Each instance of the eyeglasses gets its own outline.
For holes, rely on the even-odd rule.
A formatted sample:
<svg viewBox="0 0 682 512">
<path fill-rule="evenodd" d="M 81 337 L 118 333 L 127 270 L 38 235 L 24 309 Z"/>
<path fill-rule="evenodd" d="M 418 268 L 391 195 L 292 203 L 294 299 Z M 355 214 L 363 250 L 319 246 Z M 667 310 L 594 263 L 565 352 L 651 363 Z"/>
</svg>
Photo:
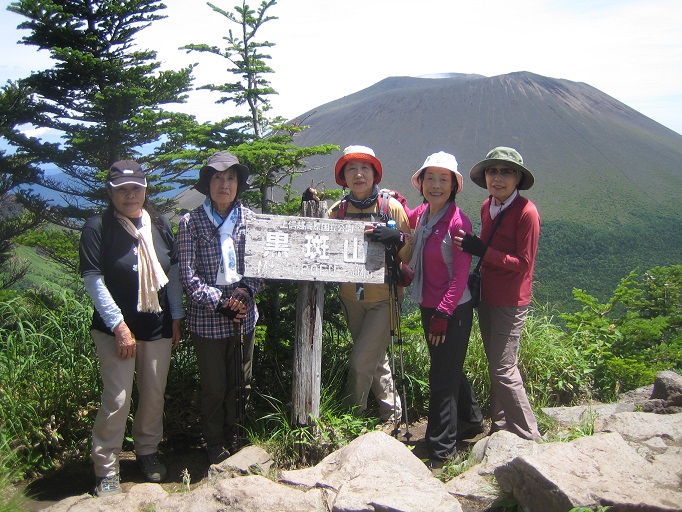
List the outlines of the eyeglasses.
<svg viewBox="0 0 682 512">
<path fill-rule="evenodd" d="M 495 176 L 510 177 L 517 173 L 516 169 L 507 168 L 487 168 L 484 173 L 488 176 L 495 177 Z"/>
</svg>

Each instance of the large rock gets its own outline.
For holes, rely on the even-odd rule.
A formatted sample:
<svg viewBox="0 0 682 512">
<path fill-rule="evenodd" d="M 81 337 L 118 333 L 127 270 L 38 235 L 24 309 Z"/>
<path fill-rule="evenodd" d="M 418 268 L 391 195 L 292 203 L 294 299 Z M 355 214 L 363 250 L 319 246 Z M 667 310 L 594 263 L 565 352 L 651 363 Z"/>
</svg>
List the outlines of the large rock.
<svg viewBox="0 0 682 512">
<path fill-rule="evenodd" d="M 471 458 L 479 463 L 446 483 L 446 489 L 461 502 L 465 512 L 476 510 L 484 510 L 494 505 L 500 497 L 500 490 L 494 478 L 494 472 L 496 468 L 522 455 L 536 454 L 544 450 L 548 445 L 540 444 L 530 440 L 525 440 L 508 431 L 500 431 L 478 441 L 472 449 Z"/>
<path fill-rule="evenodd" d="M 375 510 L 406 511 L 462 511 L 461 507 L 455 498 L 448 493 L 443 484 L 432 476 L 430 470 L 401 442 L 383 432 L 377 431 L 359 437 L 346 446 L 328 456 L 312 468 L 282 472 L 280 482 L 306 488 L 329 488 L 339 493 L 332 506 L 335 512 Z"/>
<path fill-rule="evenodd" d="M 563 426 L 578 426 L 583 425 L 588 426 L 593 425 L 595 421 L 610 417 L 614 414 L 621 412 L 633 412 L 637 410 L 636 404 L 631 402 L 620 402 L 616 403 L 606 404 L 595 403 L 584 405 L 569 407 L 541 408 L 544 413 Z"/>
<path fill-rule="evenodd" d="M 655 379 L 653 391 L 651 397 L 653 399 L 659 399 L 668 400 L 677 395 L 682 395 L 682 375 L 672 371 L 664 371 L 658 373 Z"/>
<path fill-rule="evenodd" d="M 680 476 L 672 472 L 656 471 L 653 464 L 642 457 L 617 433 L 604 433 L 578 439 L 569 443 L 554 443 L 540 454 L 520 456 L 495 470 L 495 478 L 503 490 L 512 494 L 526 512 L 565 512 L 574 507 L 593 507 L 606 504 L 638 504 L 643 503 L 660 507 L 666 510 L 679 510 L 682 505 L 682 494 L 680 490 Z"/>
</svg>

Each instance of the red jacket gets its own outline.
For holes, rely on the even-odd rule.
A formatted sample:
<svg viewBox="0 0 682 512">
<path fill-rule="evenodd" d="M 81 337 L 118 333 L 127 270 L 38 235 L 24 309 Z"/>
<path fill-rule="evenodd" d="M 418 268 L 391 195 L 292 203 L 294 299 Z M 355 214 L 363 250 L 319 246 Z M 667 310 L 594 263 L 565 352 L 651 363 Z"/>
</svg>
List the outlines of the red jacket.
<svg viewBox="0 0 682 512">
<path fill-rule="evenodd" d="M 518 195 L 504 211 L 504 215 L 486 251 L 481 269 L 481 288 L 482 298 L 486 303 L 496 306 L 524 306 L 531 303 L 532 280 L 540 230 L 540 216 L 534 204 L 526 198 Z M 494 223 L 490 216 L 490 198 L 481 207 L 481 239 L 486 245 Z"/>
</svg>

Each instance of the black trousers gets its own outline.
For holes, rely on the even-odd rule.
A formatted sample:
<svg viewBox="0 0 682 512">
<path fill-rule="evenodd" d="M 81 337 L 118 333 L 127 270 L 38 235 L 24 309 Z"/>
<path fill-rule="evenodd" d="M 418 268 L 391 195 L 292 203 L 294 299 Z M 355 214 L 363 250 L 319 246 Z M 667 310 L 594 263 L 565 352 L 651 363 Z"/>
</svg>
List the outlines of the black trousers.
<svg viewBox="0 0 682 512">
<path fill-rule="evenodd" d="M 456 456 L 456 448 L 458 424 L 465 428 L 480 424 L 483 420 L 482 413 L 474 392 L 463 370 L 472 325 L 473 309 L 470 301 L 457 307 L 448 322 L 445 341 L 437 346 L 433 346 L 428 340 L 428 331 L 431 318 L 436 308 L 421 308 L 422 323 L 430 355 L 430 368 L 429 377 L 430 391 L 428 421 L 426 432 L 426 438 L 430 459 L 443 460 Z"/>
</svg>

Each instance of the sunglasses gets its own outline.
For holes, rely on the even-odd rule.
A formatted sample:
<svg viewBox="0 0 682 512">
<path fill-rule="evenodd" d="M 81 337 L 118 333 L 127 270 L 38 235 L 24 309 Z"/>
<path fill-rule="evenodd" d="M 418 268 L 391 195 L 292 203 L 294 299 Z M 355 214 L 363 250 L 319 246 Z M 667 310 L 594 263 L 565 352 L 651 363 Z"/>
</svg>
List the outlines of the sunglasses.
<svg viewBox="0 0 682 512">
<path fill-rule="evenodd" d="M 484 173 L 488 176 L 494 177 L 495 176 L 510 177 L 516 174 L 517 171 L 515 169 L 507 168 L 487 168 Z"/>
</svg>

